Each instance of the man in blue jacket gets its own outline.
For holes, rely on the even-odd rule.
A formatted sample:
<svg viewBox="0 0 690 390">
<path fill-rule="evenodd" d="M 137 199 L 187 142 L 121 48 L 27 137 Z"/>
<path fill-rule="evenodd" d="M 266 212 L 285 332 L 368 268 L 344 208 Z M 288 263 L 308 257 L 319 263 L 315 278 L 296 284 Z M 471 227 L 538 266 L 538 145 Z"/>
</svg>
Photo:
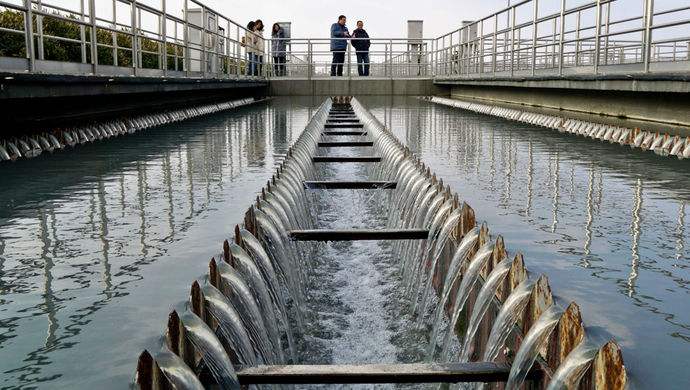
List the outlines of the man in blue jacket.
<svg viewBox="0 0 690 390">
<path fill-rule="evenodd" d="M 347 47 L 347 38 L 351 38 L 349 32 L 346 26 L 346 18 L 344 15 L 340 15 L 337 23 L 332 24 L 330 33 L 331 39 L 331 50 L 333 53 L 333 57 L 331 69 L 331 76 L 343 76 L 343 66 L 345 59 L 345 54 Z"/>
</svg>

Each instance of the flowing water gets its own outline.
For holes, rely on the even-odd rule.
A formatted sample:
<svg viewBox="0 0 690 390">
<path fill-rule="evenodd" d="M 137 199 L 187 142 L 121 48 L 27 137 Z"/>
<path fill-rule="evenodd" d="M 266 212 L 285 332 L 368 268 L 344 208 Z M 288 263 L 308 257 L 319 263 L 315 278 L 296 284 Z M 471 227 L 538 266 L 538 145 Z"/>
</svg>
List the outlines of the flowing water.
<svg viewBox="0 0 690 390">
<path fill-rule="evenodd" d="M 504 235 L 508 250 L 522 251 L 533 278 L 542 273 L 548 276 L 554 293 L 569 301 L 574 299 L 580 305 L 588 333 L 604 340 L 614 337 L 621 345 L 630 383 L 633 388 L 690 388 L 690 373 L 684 368 L 690 357 L 690 219 L 690 169 L 687 162 L 670 159 L 497 118 L 431 104 L 413 98 L 363 97 L 359 100 L 404 143 L 476 210 L 478 221 L 486 221 L 492 233 Z"/>
<path fill-rule="evenodd" d="M 283 155 L 321 99 L 286 99 L 188 121 L 68 152 L 3 166 L 7 184 L 0 191 L 0 367 L 3 388 L 119 388 L 131 380 L 137 354 L 146 346 L 164 365 L 163 372 L 180 384 L 199 385 L 160 344 L 159 336 L 169 309 L 176 306 L 190 337 L 216 381 L 236 386 L 234 374 L 220 343 L 240 338 L 237 354 L 248 356 L 253 348 L 260 359 L 275 364 L 296 359 L 306 364 L 419 362 L 434 355 L 438 333 L 447 341 L 457 318 L 445 323 L 438 308 L 448 299 L 430 294 L 431 272 L 413 259 L 423 257 L 433 270 L 460 214 L 405 161 L 398 173 L 399 196 L 392 202 L 389 191 L 303 190 L 301 177 L 323 180 L 368 180 L 389 178 L 397 164 L 390 160 L 386 169 L 363 164 L 329 164 L 313 169 L 306 158 L 292 160 L 253 210 L 264 236 L 257 238 L 238 230 L 242 243 L 226 247 L 234 269 L 216 255 Z M 679 163 L 619 151 L 614 160 L 608 147 L 521 125 L 409 99 L 365 98 L 363 102 L 477 211 L 478 220 L 487 222 L 493 234 L 504 234 L 509 250 L 522 250 L 532 272 L 548 274 L 558 295 L 581 302 L 589 334 L 620 339 L 633 384 L 662 383 L 657 360 L 643 368 L 638 348 L 668 348 L 682 356 L 687 347 L 687 291 L 685 202 L 688 197 L 688 172 L 678 173 Z M 296 243 L 287 239 L 286 228 L 375 228 L 398 227 L 431 229 L 432 242 L 340 242 L 324 244 Z M 460 242 L 450 269 L 469 268 L 461 282 L 450 273 L 444 284 L 460 288 L 456 314 L 494 247 L 492 243 L 467 256 L 477 239 L 477 229 Z M 211 256 L 218 258 L 219 289 L 206 285 L 202 288 L 210 313 L 223 327 L 217 338 L 198 318 L 178 306 L 188 296 L 190 277 L 204 278 Z M 560 312 L 548 312 L 537 323 L 519 351 L 509 386 L 519 385 Z M 492 334 L 496 350 L 533 285 L 526 283 L 512 294 Z M 658 309 L 665 308 L 663 320 L 676 326 L 674 333 L 648 337 L 666 342 L 656 347 L 633 328 L 632 306 L 649 310 L 642 319 L 653 332 L 660 329 Z M 511 260 L 505 260 L 490 275 L 470 318 L 470 328 L 479 323 Z M 585 345 L 571 354 L 559 374 L 565 384 L 576 380 L 588 362 L 592 347 Z M 442 342 L 442 359 L 458 360 L 449 341 Z M 345 149 L 321 151 L 330 155 L 369 153 Z M 622 213 L 628 192 L 633 194 L 629 215 Z M 616 278 L 623 264 L 632 268 L 623 281 Z M 677 213 L 670 225 L 663 220 L 673 208 Z M 581 220 L 585 223 L 583 239 L 577 235 Z M 639 170 L 634 163 L 647 163 L 652 169 Z M 628 305 L 610 305 L 622 296 Z M 598 147 L 608 153 L 590 152 Z"/>
</svg>

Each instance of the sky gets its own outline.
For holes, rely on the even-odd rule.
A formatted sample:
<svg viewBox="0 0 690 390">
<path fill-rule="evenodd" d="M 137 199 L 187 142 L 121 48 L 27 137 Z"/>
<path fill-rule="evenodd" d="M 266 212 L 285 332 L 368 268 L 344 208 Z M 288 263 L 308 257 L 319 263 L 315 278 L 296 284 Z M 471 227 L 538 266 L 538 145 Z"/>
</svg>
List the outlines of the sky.
<svg viewBox="0 0 690 390">
<path fill-rule="evenodd" d="M 357 20 L 362 19 L 371 38 L 407 38 L 407 20 L 424 20 L 424 38 L 435 38 L 459 28 L 462 21 L 480 19 L 505 8 L 509 0 L 348 0 L 341 1 L 288 0 L 188 0 L 190 9 L 196 7 L 192 2 L 197 1 L 205 4 L 219 13 L 243 26 L 250 20 L 262 19 L 267 27 L 267 34 L 270 34 L 270 26 L 275 22 L 292 22 L 292 38 L 328 38 L 330 25 L 336 21 L 339 14 L 348 16 L 348 27 L 353 31 Z M 616 0 L 613 4 L 611 20 L 621 20 L 642 15 L 643 0 Z M 183 19 L 184 0 L 137 0 L 137 3 L 159 9 L 164 1 L 169 14 Z M 655 38 L 687 37 L 687 24 L 655 31 Z M 112 20 L 113 0 L 93 0 L 99 17 L 105 20 Z M 690 0 L 654 0 L 654 8 L 656 12 L 690 5 Z M 557 14 L 560 10 L 560 0 L 543 0 L 539 2 L 539 16 Z M 654 22 L 661 24 L 680 19 L 690 19 L 690 10 L 679 13 L 654 17 Z M 127 24 L 131 15 L 127 7 L 127 2 L 116 0 L 118 21 Z M 42 0 L 44 4 L 54 4 L 72 10 L 78 10 L 81 0 Z M 518 8 L 517 24 L 531 20 L 533 13 L 532 3 Z M 618 24 L 612 30 L 624 31 L 641 27 L 641 18 L 634 22 Z M 142 16 L 142 27 L 149 30 L 157 30 L 156 18 Z M 565 0 L 567 10 L 585 4 L 591 4 L 596 0 Z M 583 14 L 583 26 L 594 24 L 595 16 L 593 7 Z M 543 23 L 538 34 L 545 36 L 550 35 L 550 23 Z M 567 17 L 566 26 L 573 27 L 576 19 L 574 14 Z M 640 33 L 633 36 L 617 36 L 617 39 L 640 40 Z M 24 0 L 4 0 L 13 3 L 19 3 Z M 511 0 L 514 5 L 522 0 Z"/>
<path fill-rule="evenodd" d="M 261 18 L 267 26 L 279 21 L 292 21 L 292 38 L 328 37 L 330 25 L 336 21 L 338 15 L 343 14 L 348 17 L 348 27 L 353 30 L 357 20 L 362 19 L 370 36 L 380 38 L 404 38 L 407 34 L 407 20 L 424 20 L 424 37 L 429 38 L 436 37 L 458 28 L 462 20 L 472 20 L 485 16 L 505 7 L 508 0 L 384 0 L 347 0 L 343 1 L 285 0 L 257 0 L 253 1 L 223 0 L 205 0 L 206 4 L 238 23 L 245 25 L 250 20 Z"/>
</svg>

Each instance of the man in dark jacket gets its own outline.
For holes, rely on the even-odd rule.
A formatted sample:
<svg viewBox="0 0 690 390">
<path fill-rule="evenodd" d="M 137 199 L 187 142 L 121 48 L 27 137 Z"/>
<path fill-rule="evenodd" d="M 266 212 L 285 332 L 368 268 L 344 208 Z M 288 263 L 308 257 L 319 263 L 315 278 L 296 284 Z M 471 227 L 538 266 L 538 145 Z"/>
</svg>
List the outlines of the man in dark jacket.
<svg viewBox="0 0 690 390">
<path fill-rule="evenodd" d="M 356 51 L 358 67 L 358 72 L 359 76 L 369 76 L 370 61 L 369 56 L 370 40 L 367 32 L 364 30 L 362 21 L 357 21 L 357 29 L 353 30 L 352 38 L 357 38 L 352 40 L 352 44 Z"/>
<path fill-rule="evenodd" d="M 346 26 L 346 18 L 344 15 L 340 15 L 337 23 L 332 24 L 330 33 L 331 41 L 330 47 L 333 54 L 333 57 L 331 69 L 331 76 L 343 76 L 343 66 L 345 59 L 345 52 L 347 48 L 347 38 L 351 38 L 349 32 Z"/>
</svg>

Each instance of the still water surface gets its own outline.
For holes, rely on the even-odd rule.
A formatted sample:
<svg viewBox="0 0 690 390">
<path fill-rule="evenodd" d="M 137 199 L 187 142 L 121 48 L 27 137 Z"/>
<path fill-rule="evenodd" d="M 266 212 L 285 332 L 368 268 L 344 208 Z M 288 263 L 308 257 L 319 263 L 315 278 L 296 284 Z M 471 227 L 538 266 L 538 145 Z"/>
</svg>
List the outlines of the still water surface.
<svg viewBox="0 0 690 390">
<path fill-rule="evenodd" d="M 132 378 L 136 355 L 162 332 L 169 309 L 186 298 L 191 281 L 206 272 L 208 261 L 254 199 L 256 191 L 267 181 L 291 141 L 297 137 L 321 98 L 297 99 L 291 98 L 205 117 L 34 159 L 1 165 L 0 215 L 0 388 L 123 388 Z M 690 375 L 684 367 L 690 356 L 689 256 L 690 224 L 686 215 L 690 194 L 690 170 L 686 163 L 499 119 L 410 99 L 362 98 L 364 103 L 476 210 L 479 221 L 486 221 L 494 234 L 503 234 L 510 250 L 521 250 L 532 273 L 547 273 L 557 296 L 580 303 L 589 332 L 619 340 L 634 387 L 689 388 Z M 348 261 L 328 264 L 321 270 L 339 292 L 333 297 L 354 309 L 355 315 L 332 316 L 335 334 L 324 338 L 325 361 L 347 362 L 358 356 L 374 361 L 398 355 L 397 360 L 413 360 L 396 339 L 397 314 L 371 309 L 396 298 L 378 284 L 394 278 L 388 269 L 394 263 L 374 258 L 347 275 Z M 368 243 L 354 252 L 373 254 L 376 249 Z M 331 246 L 324 249 L 336 259 L 343 248 Z M 360 349 L 371 334 L 371 348 Z M 365 225 L 367 221 L 351 220 L 351 225 Z M 360 313 L 386 318 L 364 319 Z M 329 210 L 324 210 L 324 223 L 328 224 Z M 377 327 L 357 333 L 364 325 Z"/>
<path fill-rule="evenodd" d="M 544 273 L 549 276 L 554 293 L 565 301 L 574 300 L 580 304 L 588 332 L 604 339 L 614 337 L 622 347 L 629 378 L 634 388 L 690 389 L 690 373 L 687 369 L 690 351 L 690 215 L 690 162 L 657 157 L 650 153 L 575 137 L 536 127 L 411 99 L 363 99 L 363 103 L 475 209 L 479 221 L 486 221 L 492 233 L 503 235 L 509 250 L 524 252 L 527 267 L 535 274 Z"/>
</svg>

